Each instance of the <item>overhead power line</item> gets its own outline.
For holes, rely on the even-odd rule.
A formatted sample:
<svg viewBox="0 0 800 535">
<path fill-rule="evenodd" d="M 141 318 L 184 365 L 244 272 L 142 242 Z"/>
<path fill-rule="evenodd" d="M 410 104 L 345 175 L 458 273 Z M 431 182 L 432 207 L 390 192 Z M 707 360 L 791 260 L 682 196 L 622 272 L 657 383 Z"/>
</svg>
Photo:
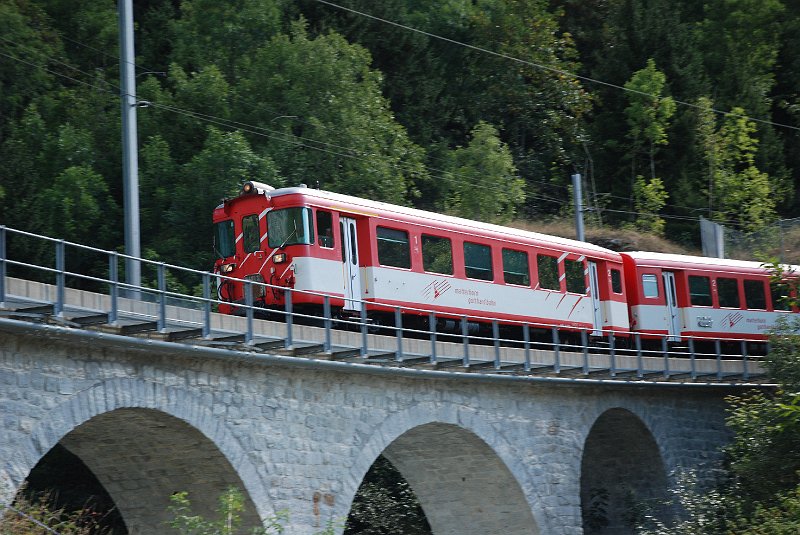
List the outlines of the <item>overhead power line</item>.
<svg viewBox="0 0 800 535">
<path fill-rule="evenodd" d="M 417 33 L 438 40 L 477 51 L 489 55 L 568 77 L 630 93 L 636 94 L 657 100 L 662 97 L 609 82 L 585 76 L 554 67 L 526 60 L 429 32 L 410 26 L 379 17 L 325 0 L 315 0 L 318 2 L 340 10 L 345 11 L 405 30 Z M 676 104 L 699 110 L 712 112 L 720 115 L 744 119 L 763 124 L 799 131 L 800 127 L 752 117 L 703 106 L 672 98 Z"/>
</svg>

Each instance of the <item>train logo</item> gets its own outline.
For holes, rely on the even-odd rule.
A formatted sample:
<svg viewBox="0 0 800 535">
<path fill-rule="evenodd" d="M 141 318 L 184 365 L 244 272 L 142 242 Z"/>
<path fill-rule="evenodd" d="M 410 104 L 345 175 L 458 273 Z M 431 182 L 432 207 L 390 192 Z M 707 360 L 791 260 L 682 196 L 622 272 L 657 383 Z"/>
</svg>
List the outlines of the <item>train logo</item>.
<svg viewBox="0 0 800 535">
<path fill-rule="evenodd" d="M 451 289 L 452 287 L 448 280 L 444 279 L 439 279 L 432 282 L 423 288 L 422 295 L 429 301 L 433 300 L 434 301 Z"/>
</svg>

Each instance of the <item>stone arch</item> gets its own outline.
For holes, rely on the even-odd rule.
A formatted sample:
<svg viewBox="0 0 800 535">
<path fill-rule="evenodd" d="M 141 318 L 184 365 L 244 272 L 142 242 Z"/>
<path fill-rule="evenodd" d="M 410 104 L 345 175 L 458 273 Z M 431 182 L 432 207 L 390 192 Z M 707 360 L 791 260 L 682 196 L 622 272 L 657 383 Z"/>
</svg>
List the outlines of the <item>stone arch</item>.
<svg viewBox="0 0 800 535">
<path fill-rule="evenodd" d="M 538 534 L 540 524 L 534 515 L 523 488 L 530 486 L 530 481 L 520 482 L 518 462 L 510 462 L 508 455 L 512 448 L 498 439 L 498 433 L 464 407 L 441 405 L 437 409 L 433 406 L 403 412 L 386 421 L 362 450 L 363 455 L 354 469 L 354 493 L 372 463 L 381 453 L 397 468 L 416 494 L 434 533 L 438 535 L 460 535 L 466 533 Z"/>
<path fill-rule="evenodd" d="M 248 513 L 243 518 L 247 525 L 260 525 L 259 515 L 268 503 L 257 477 L 255 467 L 247 460 L 245 451 L 227 429 L 222 418 L 214 418 L 211 403 L 200 403 L 201 393 L 183 388 L 171 388 L 159 383 L 130 378 L 116 378 L 77 393 L 50 411 L 33 430 L 12 463 L 11 474 L 17 489 L 35 464 L 56 444 L 60 443 L 84 462 L 108 491 L 121 513 L 131 535 L 165 533 L 169 531 L 165 523 L 171 493 L 188 490 L 194 511 L 206 515 L 217 509 L 218 495 L 231 484 L 244 491 Z"/>
<path fill-rule="evenodd" d="M 643 504 L 654 505 L 666 496 L 668 477 L 663 458 L 654 435 L 641 419 L 631 411 L 621 408 L 611 408 L 602 413 L 595 421 L 586 438 L 581 463 L 580 493 L 584 533 L 588 535 L 625 535 L 634 533 L 631 522 L 633 507 Z M 656 510 L 656 514 L 662 514 L 666 512 Z"/>
</svg>

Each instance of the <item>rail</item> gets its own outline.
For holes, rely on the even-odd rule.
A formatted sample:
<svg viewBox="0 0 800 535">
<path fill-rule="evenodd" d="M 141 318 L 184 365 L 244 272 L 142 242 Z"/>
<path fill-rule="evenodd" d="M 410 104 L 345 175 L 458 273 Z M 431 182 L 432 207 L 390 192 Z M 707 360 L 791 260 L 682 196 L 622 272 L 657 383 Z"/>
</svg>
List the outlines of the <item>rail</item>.
<svg viewBox="0 0 800 535">
<path fill-rule="evenodd" d="M 128 335 L 152 337 L 178 343 L 223 347 L 239 351 L 267 351 L 299 357 L 423 369 L 603 381 L 736 384 L 764 384 L 767 380 L 761 365 L 761 356 L 748 354 L 748 346 L 755 340 L 743 339 L 721 341 L 707 338 L 684 338 L 679 347 L 662 337 L 658 342 L 631 332 L 605 331 L 602 337 L 591 336 L 591 331 L 531 322 L 510 322 L 483 315 L 453 316 L 419 308 L 380 305 L 394 321 L 377 325 L 367 316 L 365 302 L 355 317 L 334 317 L 329 295 L 317 294 L 324 302 L 319 315 L 294 311 L 293 303 L 302 291 L 244 280 L 246 302 L 237 306 L 242 317 L 220 315 L 214 311 L 217 306 L 230 304 L 220 299 L 215 290 L 224 280 L 242 280 L 97 248 L 0 226 L 0 316 Z M 286 304 L 281 310 L 254 306 L 254 291 L 283 290 Z M 122 259 L 141 263 L 143 282 L 139 287 L 124 283 Z M 427 329 L 403 325 L 409 313 L 427 319 Z M 441 333 L 436 324 L 445 318 L 458 328 L 453 332 Z M 470 332 L 471 324 L 490 325 L 490 336 Z M 31 263 L 33 255 L 48 260 Z M 500 335 L 512 329 L 518 336 Z M 737 346 L 737 353 L 722 351 Z"/>
</svg>

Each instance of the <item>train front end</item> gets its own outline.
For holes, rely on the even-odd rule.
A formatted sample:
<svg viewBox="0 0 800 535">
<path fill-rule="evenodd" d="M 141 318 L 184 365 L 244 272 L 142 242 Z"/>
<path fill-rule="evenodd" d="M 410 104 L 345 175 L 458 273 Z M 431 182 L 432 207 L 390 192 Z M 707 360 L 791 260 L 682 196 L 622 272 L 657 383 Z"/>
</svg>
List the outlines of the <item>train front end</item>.
<svg viewBox="0 0 800 535">
<path fill-rule="evenodd" d="M 213 271 L 218 275 L 216 289 L 220 312 L 230 314 L 245 314 L 245 309 L 241 306 L 247 303 L 246 288 L 251 287 L 252 304 L 256 307 L 265 309 L 283 307 L 285 302 L 285 288 L 294 288 L 295 281 L 291 257 L 285 247 L 302 240 L 303 221 L 294 221 L 295 210 L 275 210 L 275 204 L 270 194 L 275 189 L 263 183 L 250 181 L 245 183 L 239 195 L 232 199 L 227 199 L 215 209 L 213 214 L 215 262 Z M 272 218 L 267 216 L 274 211 Z"/>
</svg>

